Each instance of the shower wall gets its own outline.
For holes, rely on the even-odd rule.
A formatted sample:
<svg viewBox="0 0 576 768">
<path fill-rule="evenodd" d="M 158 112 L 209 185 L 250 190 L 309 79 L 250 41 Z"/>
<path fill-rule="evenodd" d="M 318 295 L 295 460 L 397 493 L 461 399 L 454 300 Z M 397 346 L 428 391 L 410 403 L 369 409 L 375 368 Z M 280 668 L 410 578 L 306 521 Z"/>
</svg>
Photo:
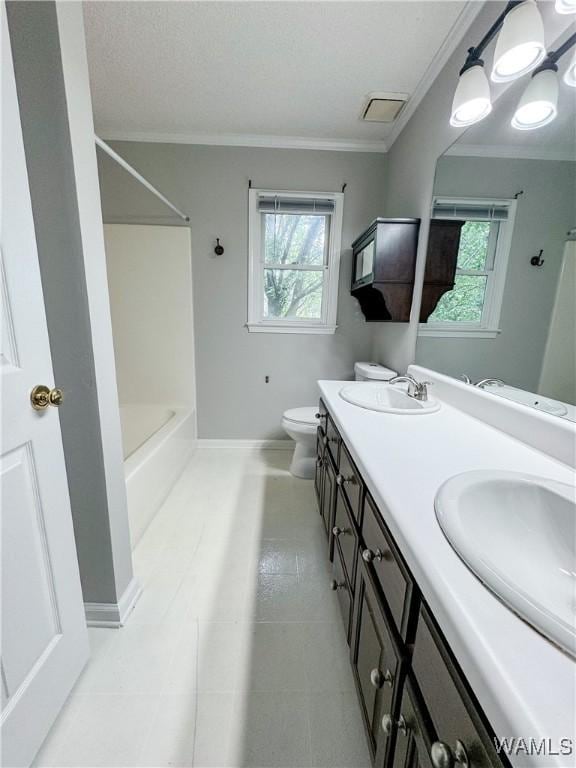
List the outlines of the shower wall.
<svg viewBox="0 0 576 768">
<path fill-rule="evenodd" d="M 182 407 L 195 410 L 194 348 L 190 230 L 185 227 L 121 224 L 110 224 L 104 226 L 110 299 L 120 405 L 140 404 Z"/>
</svg>

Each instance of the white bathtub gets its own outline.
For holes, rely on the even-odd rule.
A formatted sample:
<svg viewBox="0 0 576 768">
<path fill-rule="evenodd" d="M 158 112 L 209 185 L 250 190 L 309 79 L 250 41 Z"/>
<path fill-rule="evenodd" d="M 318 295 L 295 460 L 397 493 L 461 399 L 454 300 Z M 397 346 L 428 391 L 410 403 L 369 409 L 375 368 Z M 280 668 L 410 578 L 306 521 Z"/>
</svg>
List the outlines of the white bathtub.
<svg viewBox="0 0 576 768">
<path fill-rule="evenodd" d="M 124 451 L 124 466 L 126 482 L 132 547 L 136 545 L 186 465 L 194 449 L 196 438 L 195 413 L 189 409 L 147 405 L 120 405 L 120 411 Z"/>
</svg>

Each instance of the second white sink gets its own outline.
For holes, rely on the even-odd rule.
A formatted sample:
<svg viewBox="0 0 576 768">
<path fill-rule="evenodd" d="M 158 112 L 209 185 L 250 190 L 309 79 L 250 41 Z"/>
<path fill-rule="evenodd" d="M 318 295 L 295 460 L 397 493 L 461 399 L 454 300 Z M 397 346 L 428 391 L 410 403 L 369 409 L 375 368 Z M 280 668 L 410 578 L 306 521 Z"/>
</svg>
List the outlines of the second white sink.
<svg viewBox="0 0 576 768">
<path fill-rule="evenodd" d="M 408 395 L 405 389 L 398 386 L 379 382 L 356 382 L 343 387 L 339 394 L 344 400 L 352 404 L 366 409 L 380 412 L 407 415 L 418 415 L 436 412 L 440 407 L 440 402 L 430 397 L 425 401 L 420 401 Z"/>
<path fill-rule="evenodd" d="M 571 655 L 576 656 L 576 489 L 571 485 L 525 474 L 493 470 L 468 472 L 455 476 L 442 485 L 435 498 L 436 515 L 443 531 L 457 553 L 471 570 L 506 604 L 535 628 Z"/>
</svg>

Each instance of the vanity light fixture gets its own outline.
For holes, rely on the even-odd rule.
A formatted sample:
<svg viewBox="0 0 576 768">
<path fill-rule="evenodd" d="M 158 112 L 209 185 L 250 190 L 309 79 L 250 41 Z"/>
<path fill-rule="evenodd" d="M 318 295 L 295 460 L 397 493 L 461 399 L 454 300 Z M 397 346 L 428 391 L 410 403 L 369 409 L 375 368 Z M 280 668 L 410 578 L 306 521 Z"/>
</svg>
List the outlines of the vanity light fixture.
<svg viewBox="0 0 576 768">
<path fill-rule="evenodd" d="M 563 14 L 567 14 L 576 13 L 576 0 L 556 0 L 555 5 L 555 9 L 558 13 Z"/>
<path fill-rule="evenodd" d="M 475 59 L 465 64 L 460 73 L 459 80 L 453 100 L 450 124 L 455 127 L 463 127 L 471 125 L 481 120 L 489 114 L 492 108 L 489 83 L 484 70 L 484 62 L 480 59 Z"/>
<path fill-rule="evenodd" d="M 515 79 L 531 71 L 541 63 L 546 55 L 544 36 L 544 28 L 541 16 L 534 0 L 525 0 L 508 11 L 503 21 L 497 40 L 491 77 L 494 82 L 507 82 Z"/>
<path fill-rule="evenodd" d="M 557 60 L 565 53 L 576 44 L 576 33 L 569 38 L 555 51 L 550 52 L 542 65 L 535 70 L 519 102 L 511 122 L 512 127 L 521 130 L 530 130 L 539 128 L 552 122 L 557 115 L 559 89 Z M 574 59 L 567 71 L 568 76 L 572 69 L 572 78 L 574 74 Z"/>
<path fill-rule="evenodd" d="M 491 78 L 499 82 L 510 81 L 534 69 L 532 78 L 521 98 L 511 122 L 512 126 L 520 130 L 529 130 L 549 124 L 557 116 L 558 92 L 557 61 L 576 44 L 576 33 L 570 37 L 554 51 L 546 53 L 542 20 L 534 0 L 510 0 L 476 47 L 469 48 L 467 58 L 459 74 L 459 81 L 454 95 L 450 123 L 454 127 L 465 127 L 480 121 L 490 113 L 492 108 L 490 90 L 481 54 L 499 32 Z M 576 88 L 576 57 L 573 58 L 563 78 L 566 84 Z M 569 4 L 576 6 L 576 0 L 556 0 Z"/>
<path fill-rule="evenodd" d="M 511 121 L 511 126 L 519 130 L 530 130 L 542 127 L 553 121 L 557 115 L 558 93 L 559 89 L 556 65 L 550 67 L 537 69 L 524 91 Z"/>
</svg>

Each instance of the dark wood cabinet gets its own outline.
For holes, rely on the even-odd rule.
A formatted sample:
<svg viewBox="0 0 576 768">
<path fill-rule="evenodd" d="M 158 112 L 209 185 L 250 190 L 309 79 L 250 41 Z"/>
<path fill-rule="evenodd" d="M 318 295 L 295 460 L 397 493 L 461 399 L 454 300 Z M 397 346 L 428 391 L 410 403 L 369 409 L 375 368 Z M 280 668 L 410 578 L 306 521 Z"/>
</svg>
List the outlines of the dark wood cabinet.
<svg viewBox="0 0 576 768">
<path fill-rule="evenodd" d="M 420 322 L 426 322 L 436 307 L 441 297 L 447 292 L 453 289 L 455 280 L 458 254 L 461 234 L 461 230 L 465 222 L 456 220 L 431 219 L 428 244 L 420 314 Z"/>
<path fill-rule="evenodd" d="M 353 255 L 353 263 L 351 293 L 359 302 L 367 321 L 372 322 L 408 322 L 411 310 L 420 219 L 390 219 L 378 218 L 352 243 Z"/>
<path fill-rule="evenodd" d="M 379 752 L 383 759 L 392 746 L 389 737 L 393 735 L 382 732 L 382 720 L 385 715 L 395 716 L 397 707 L 396 702 L 403 681 L 404 663 L 399 650 L 391 635 L 388 625 L 383 616 L 374 582 L 365 564 L 360 562 L 358 567 L 355 606 L 354 636 L 352 644 L 352 664 L 370 748 L 373 757 Z"/>
<path fill-rule="evenodd" d="M 329 550 L 333 565 L 331 588 L 337 593 L 364 723 L 375 768 L 436 768 L 440 765 L 464 765 L 466 758 L 468 768 L 509 768 L 507 757 L 495 753 L 492 730 L 421 593 L 379 509 L 368 491 L 334 422 L 321 402 L 320 413 L 327 413 L 318 430 L 318 457 L 315 483 L 320 511 L 329 540 Z"/>
</svg>

